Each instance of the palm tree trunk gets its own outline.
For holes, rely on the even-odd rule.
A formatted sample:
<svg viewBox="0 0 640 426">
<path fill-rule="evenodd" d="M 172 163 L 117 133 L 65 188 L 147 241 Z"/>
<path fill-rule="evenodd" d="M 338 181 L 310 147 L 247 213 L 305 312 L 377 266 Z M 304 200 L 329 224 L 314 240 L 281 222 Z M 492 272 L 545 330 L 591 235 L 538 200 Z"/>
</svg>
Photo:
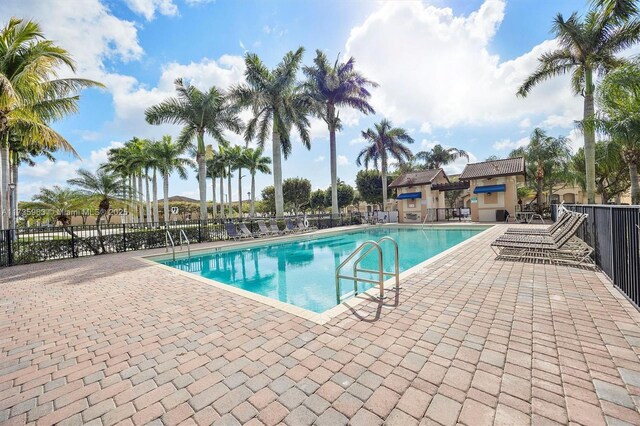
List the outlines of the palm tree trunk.
<svg viewBox="0 0 640 426">
<path fill-rule="evenodd" d="M 130 176 L 129 188 L 130 186 L 129 197 L 130 205 L 132 217 L 132 222 L 137 222 L 137 207 L 135 201 L 135 192 L 136 194 L 135 186 L 136 188 L 135 181 L 135 173 Z"/>
<path fill-rule="evenodd" d="M 255 173 L 251 173 L 251 189 L 250 210 L 250 216 L 252 219 L 255 215 Z"/>
<path fill-rule="evenodd" d="M 152 182 L 153 202 L 154 222 L 160 223 L 159 216 L 158 199 L 157 176 L 157 171 L 155 168 L 153 169 Z"/>
<path fill-rule="evenodd" d="M 216 188 L 216 178 L 213 174 L 211 175 L 212 181 L 212 216 L 214 219 L 217 218 L 217 209 Z"/>
<path fill-rule="evenodd" d="M 150 197 L 149 179 L 149 175 L 148 170 L 145 170 L 145 175 L 144 177 L 146 193 L 146 210 L 147 214 L 146 219 L 146 223 L 150 223 L 153 222 L 153 218 L 152 213 Z"/>
<path fill-rule="evenodd" d="M 163 199 L 164 215 L 164 221 L 165 223 L 169 222 L 170 218 L 169 203 L 168 196 L 169 198 L 169 175 L 167 171 L 163 172 L 163 193 L 164 201 Z"/>
<path fill-rule="evenodd" d="M 231 172 L 231 166 L 229 166 L 228 171 L 228 214 L 229 218 L 233 218 L 232 205 L 232 186 L 231 177 L 232 179 Z"/>
<path fill-rule="evenodd" d="M 629 171 L 631 187 L 630 191 L 631 193 L 631 203 L 635 205 L 640 204 L 640 187 L 639 182 L 638 169 L 637 164 L 633 163 L 629 163 Z"/>
<path fill-rule="evenodd" d="M 206 166 L 204 138 L 204 132 L 200 131 L 197 135 L 198 143 L 198 148 L 197 152 L 196 159 L 198 166 L 199 187 L 200 205 L 200 221 L 207 221 L 206 188 Z"/>
<path fill-rule="evenodd" d="M 11 171 L 11 182 L 15 185 L 12 196 L 10 199 L 12 202 L 10 208 L 11 213 L 9 217 L 11 219 L 17 221 L 17 216 L 18 194 L 18 166 L 17 153 L 14 157 L 14 162 L 10 165 Z M 17 223 L 11 223 L 11 228 L 16 229 L 17 227 Z"/>
<path fill-rule="evenodd" d="M 8 214 L 10 209 L 9 202 L 9 159 L 8 136 L 7 133 L 0 149 L 0 166 L 1 170 L 0 175 L 0 229 L 8 229 Z"/>
<path fill-rule="evenodd" d="M 329 108 L 329 118 L 330 122 L 329 126 L 330 138 L 330 162 L 331 184 L 331 213 L 334 217 L 338 216 L 339 212 L 337 190 L 337 162 L 336 131 L 334 123 L 334 108 L 331 104 Z"/>
<path fill-rule="evenodd" d="M 585 127 L 584 136 L 584 148 L 586 172 L 586 187 L 588 204 L 595 204 L 595 181 L 596 177 L 595 170 L 595 129 L 593 125 L 589 124 Z M 589 67 L 585 67 L 585 83 L 584 106 L 584 113 L 583 118 L 585 123 L 591 123 L 594 116 L 594 100 L 593 96 L 594 86 L 592 80 L 592 71 Z"/>
<path fill-rule="evenodd" d="M 242 215 L 242 169 L 240 166 L 238 169 L 238 181 L 239 201 L 239 216 L 241 219 Z"/>
<path fill-rule="evenodd" d="M 537 186 L 536 188 L 537 192 L 536 196 L 537 208 L 538 213 L 542 213 L 543 197 L 543 195 L 542 180 L 538 179 L 537 182 Z"/>
<path fill-rule="evenodd" d="M 281 149 L 280 138 L 275 125 L 272 134 L 272 152 L 274 184 L 275 200 L 276 218 L 283 218 L 284 214 L 284 204 L 282 182 L 282 166 Z"/>
<path fill-rule="evenodd" d="M 138 172 L 138 197 L 139 219 L 139 223 L 143 223 L 144 221 L 145 213 L 144 211 L 143 194 L 142 176 L 142 172 L 141 171 L 139 174 Z"/>
<path fill-rule="evenodd" d="M 382 188 L 383 198 L 382 211 L 386 211 L 387 199 L 387 165 L 386 158 L 383 153 L 383 156 L 381 164 L 381 170 Z"/>
<path fill-rule="evenodd" d="M 222 174 L 219 178 L 220 194 L 220 215 L 223 220 L 225 218 L 224 205 L 224 180 Z"/>
</svg>

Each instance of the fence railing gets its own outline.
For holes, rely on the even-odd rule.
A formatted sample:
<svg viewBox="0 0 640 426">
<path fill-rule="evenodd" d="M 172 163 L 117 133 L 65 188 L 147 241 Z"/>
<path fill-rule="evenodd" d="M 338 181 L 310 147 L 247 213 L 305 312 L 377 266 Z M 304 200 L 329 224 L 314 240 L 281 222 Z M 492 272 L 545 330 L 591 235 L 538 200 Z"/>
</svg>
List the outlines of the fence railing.
<svg viewBox="0 0 640 426">
<path fill-rule="evenodd" d="M 212 219 L 205 221 L 191 221 L 177 222 L 86 225 L 24 228 L 0 230 L 0 267 L 34 263 L 50 260 L 73 258 L 103 254 L 165 247 L 167 230 L 175 242 L 179 246 L 181 230 L 185 233 L 190 242 L 195 243 L 221 241 L 229 238 L 226 231 L 226 224 L 244 222 L 252 232 L 258 231 L 258 220 L 270 220 L 269 216 L 256 218 Z M 307 215 L 309 226 L 322 229 L 362 223 L 362 218 L 357 212 L 333 217 L 329 215 Z M 277 221 L 280 229 L 285 229 L 285 221 L 281 219 Z"/>
<path fill-rule="evenodd" d="M 470 213 L 469 209 L 465 208 L 433 208 L 431 209 L 427 209 L 427 215 L 426 222 L 454 221 L 470 221 Z"/>
<path fill-rule="evenodd" d="M 640 307 L 640 206 L 594 205 L 565 205 L 567 209 L 578 212 L 588 214 L 588 218 L 576 235 L 594 248 L 595 262 L 620 290 L 630 298 L 636 305 Z M 552 217 L 555 221 L 557 214 L 557 205 L 552 205 Z"/>
</svg>

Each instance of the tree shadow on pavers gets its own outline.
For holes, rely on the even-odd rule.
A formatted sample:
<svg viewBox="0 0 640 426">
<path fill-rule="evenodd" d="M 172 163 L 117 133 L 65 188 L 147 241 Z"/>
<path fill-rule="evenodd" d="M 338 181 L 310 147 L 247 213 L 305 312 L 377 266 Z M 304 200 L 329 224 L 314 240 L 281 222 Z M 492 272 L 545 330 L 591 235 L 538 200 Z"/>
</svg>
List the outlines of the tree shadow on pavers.
<svg viewBox="0 0 640 426">
<path fill-rule="evenodd" d="M 399 291 L 388 291 L 394 295 L 391 297 L 387 296 L 385 299 L 381 300 L 375 296 L 371 295 L 367 295 L 370 301 L 376 303 L 376 308 L 373 317 L 370 315 L 362 315 L 361 313 L 362 311 L 357 309 L 357 307 L 349 307 L 349 310 L 353 316 L 360 320 L 364 322 L 375 322 L 379 320 L 382 314 L 382 309 L 386 307 L 387 308 L 391 308 L 399 306 Z"/>
<path fill-rule="evenodd" d="M 94 281 L 98 279 L 110 277 L 116 274 L 127 273 L 152 267 L 154 266 L 128 256 L 110 255 L 89 256 L 75 259 L 63 259 L 2 268 L 2 273 L 0 279 L 0 286 L 4 284 L 17 285 L 24 283 L 31 284 L 35 283 L 45 285 L 49 284 L 80 285 Z"/>
</svg>

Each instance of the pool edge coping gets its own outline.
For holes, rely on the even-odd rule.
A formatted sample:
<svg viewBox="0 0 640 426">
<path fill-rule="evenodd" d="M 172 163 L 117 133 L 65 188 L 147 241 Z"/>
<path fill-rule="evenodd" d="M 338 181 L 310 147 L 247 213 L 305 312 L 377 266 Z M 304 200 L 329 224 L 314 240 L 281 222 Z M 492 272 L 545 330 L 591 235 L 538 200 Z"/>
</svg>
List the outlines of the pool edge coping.
<svg viewBox="0 0 640 426">
<path fill-rule="evenodd" d="M 159 267 L 165 270 L 197 281 L 210 286 L 241 296 L 313 322 L 322 326 L 341 314 L 354 309 L 364 301 L 373 299 L 380 302 L 376 295 L 380 290 L 376 287 L 369 289 L 345 301 L 338 305 L 323 312 L 319 313 L 246 290 L 208 278 L 204 277 L 156 262 L 149 258 L 157 258 L 170 254 L 153 254 L 133 257 L 136 259 L 151 266 Z M 464 224 L 470 227 L 481 227 L 486 228 L 477 234 L 400 273 L 400 281 L 422 270 L 431 263 L 438 261 L 453 251 L 470 243 L 492 229 L 496 225 Z M 332 228 L 328 230 L 319 230 L 304 235 L 323 235 L 367 228 L 372 225 L 355 225 L 338 229 Z M 235 247 L 250 247 L 256 245 L 264 245 L 265 241 L 260 244 L 260 240 L 253 239 L 249 241 L 229 241 L 233 244 L 220 246 L 220 248 L 231 249 Z M 392 290 L 395 285 L 395 276 L 384 281 L 385 293 Z M 296 234 L 282 236 L 268 241 L 272 242 L 284 242 L 295 239 Z M 461 225 L 436 224 L 427 227 L 457 228 Z M 420 224 L 386 224 L 377 226 L 397 226 L 418 227 Z M 197 248 L 191 252 L 211 250 L 216 247 Z"/>
</svg>

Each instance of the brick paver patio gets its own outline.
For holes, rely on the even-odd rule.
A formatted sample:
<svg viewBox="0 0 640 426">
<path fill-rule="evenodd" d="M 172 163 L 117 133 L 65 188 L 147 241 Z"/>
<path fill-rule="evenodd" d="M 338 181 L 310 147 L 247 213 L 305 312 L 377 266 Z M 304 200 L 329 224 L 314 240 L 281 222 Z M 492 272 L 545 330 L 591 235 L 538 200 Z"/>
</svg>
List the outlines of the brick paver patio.
<svg viewBox="0 0 640 426">
<path fill-rule="evenodd" d="M 142 253 L 128 253 L 0 269 L 0 424 L 199 424 L 334 425 L 419 424 L 558 424 L 609 425 L 640 424 L 640 327 L 640 313 L 599 273 L 573 268 L 494 261 L 487 243 L 502 231 L 499 226 L 405 280 L 399 300 L 388 299 L 382 307 L 372 299 L 322 325 L 134 259 Z"/>
</svg>

